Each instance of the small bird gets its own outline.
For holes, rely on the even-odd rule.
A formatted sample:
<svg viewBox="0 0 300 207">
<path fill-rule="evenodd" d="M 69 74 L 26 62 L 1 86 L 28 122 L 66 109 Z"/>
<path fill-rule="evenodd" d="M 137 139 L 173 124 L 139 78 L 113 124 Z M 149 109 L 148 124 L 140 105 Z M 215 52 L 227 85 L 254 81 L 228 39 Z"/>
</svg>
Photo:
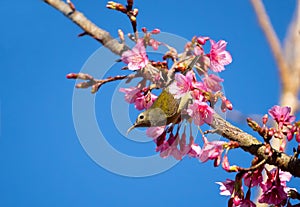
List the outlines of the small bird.
<svg viewBox="0 0 300 207">
<path fill-rule="evenodd" d="M 181 111 L 191 99 L 191 95 L 188 93 L 180 99 L 175 99 L 174 95 L 169 92 L 167 87 L 165 88 L 158 97 L 151 107 L 143 112 L 139 114 L 133 126 L 128 129 L 127 134 L 133 129 L 137 127 L 163 126 L 168 125 L 172 123 L 175 124 L 179 122 L 181 118 Z M 189 65 L 187 71 L 192 69 L 194 65 L 198 60 L 200 56 L 196 56 L 193 60 Z"/>
</svg>

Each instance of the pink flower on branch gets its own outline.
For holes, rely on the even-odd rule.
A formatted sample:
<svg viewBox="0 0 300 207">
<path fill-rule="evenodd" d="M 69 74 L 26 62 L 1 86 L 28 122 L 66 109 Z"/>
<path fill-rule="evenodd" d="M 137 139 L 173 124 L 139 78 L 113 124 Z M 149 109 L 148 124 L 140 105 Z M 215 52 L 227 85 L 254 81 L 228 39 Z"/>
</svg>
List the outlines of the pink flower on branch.
<svg viewBox="0 0 300 207">
<path fill-rule="evenodd" d="M 184 75 L 180 73 L 175 74 L 175 81 L 170 85 L 169 89 L 170 93 L 174 94 L 174 97 L 177 99 L 181 98 L 188 92 L 192 90 L 193 90 L 193 83 L 196 82 L 196 78 L 194 73 L 193 71 L 189 71 L 186 75 Z"/>
<path fill-rule="evenodd" d="M 210 142 L 204 137 L 203 136 L 204 141 L 204 145 L 200 153 L 199 158 L 202 162 L 205 162 L 209 160 L 215 160 L 215 166 L 218 166 L 220 163 L 222 154 L 224 150 L 223 147 L 226 142 L 220 141 L 214 141 Z"/>
<path fill-rule="evenodd" d="M 129 103 L 134 103 L 136 109 L 141 110 L 150 108 L 154 101 L 156 100 L 157 96 L 148 91 L 146 94 L 143 91 L 136 87 L 132 87 L 130 88 L 120 88 L 119 91 L 125 93 L 125 101 Z"/>
<path fill-rule="evenodd" d="M 130 50 L 123 52 L 121 59 L 124 63 L 128 64 L 128 69 L 131 70 L 138 70 L 143 68 L 147 65 L 149 61 L 146 53 L 146 49 L 145 48 L 143 39 L 139 39 L 134 47 Z"/>
<path fill-rule="evenodd" d="M 172 134 L 174 133 L 171 133 L 169 139 L 162 144 L 162 145 L 157 147 L 156 151 L 160 151 L 160 155 L 162 158 L 166 158 L 170 156 L 170 155 L 174 157 L 177 160 L 181 160 L 182 158 L 182 154 L 178 148 L 177 147 L 177 146 L 179 142 L 179 138 L 178 133 L 175 135 Z"/>
<path fill-rule="evenodd" d="M 210 57 L 210 68 L 215 72 L 220 72 L 224 70 L 225 70 L 224 66 L 229 64 L 232 62 L 232 58 L 230 54 L 226 49 L 227 42 L 223 40 L 221 40 L 216 43 L 212 40 L 210 40 L 211 44 L 211 49 L 209 54 L 208 55 L 209 59 Z"/>
<path fill-rule="evenodd" d="M 164 129 L 165 131 L 165 126 L 159 126 L 157 127 L 151 127 L 147 128 L 146 132 L 147 136 L 148 136 L 154 139 L 158 138 L 162 133 L 163 135 Z"/>
<path fill-rule="evenodd" d="M 194 121 L 195 125 L 202 126 L 204 123 L 211 124 L 213 120 L 213 116 L 214 112 L 212 108 L 205 102 L 200 100 L 194 100 L 193 104 L 189 105 L 187 111 L 190 117 L 191 116 Z"/>
<path fill-rule="evenodd" d="M 219 84 L 224 81 L 223 79 L 213 74 L 210 74 L 210 75 L 203 78 L 204 85 L 209 89 L 212 91 L 217 92 L 215 91 L 220 91 L 222 88 L 223 87 Z"/>
<path fill-rule="evenodd" d="M 256 170 L 255 171 L 246 173 L 244 176 L 244 184 L 249 187 L 251 187 L 257 186 L 263 182 L 262 170 L 265 168 L 261 168 Z M 251 183 L 251 186 L 250 185 Z"/>
<path fill-rule="evenodd" d="M 226 179 L 226 181 L 222 182 L 217 182 L 215 183 L 220 185 L 220 188 L 219 188 L 221 192 L 220 191 L 220 195 L 229 196 L 231 196 L 234 190 L 235 181 L 234 180 Z"/>
<path fill-rule="evenodd" d="M 277 205 L 284 204 L 286 201 L 287 197 L 286 186 L 286 182 L 290 180 L 291 176 L 289 172 L 283 172 L 278 169 L 274 169 L 270 171 L 266 171 L 267 173 L 267 179 L 264 183 L 260 184 L 262 190 L 262 194 L 259 199 L 258 201 L 261 203 L 265 203 Z"/>
<path fill-rule="evenodd" d="M 295 119 L 295 116 L 291 115 L 290 116 L 291 110 L 291 108 L 286 106 L 284 107 L 280 107 L 282 106 L 274 105 L 269 111 L 269 113 L 271 116 L 280 126 L 285 125 L 291 124 Z"/>
<path fill-rule="evenodd" d="M 269 188 L 265 185 L 261 185 L 262 190 L 262 194 L 260 197 L 258 201 L 261 203 L 265 203 L 270 204 L 279 205 L 286 202 L 287 197 L 287 193 L 284 191 L 284 187 L 280 185 L 274 185 Z"/>
</svg>

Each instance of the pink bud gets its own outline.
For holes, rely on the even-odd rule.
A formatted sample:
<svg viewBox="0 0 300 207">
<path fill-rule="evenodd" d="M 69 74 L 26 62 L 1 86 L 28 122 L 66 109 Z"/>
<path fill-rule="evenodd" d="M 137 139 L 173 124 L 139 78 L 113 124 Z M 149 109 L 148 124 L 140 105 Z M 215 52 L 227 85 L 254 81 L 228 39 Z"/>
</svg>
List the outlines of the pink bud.
<svg viewBox="0 0 300 207">
<path fill-rule="evenodd" d="M 226 108 L 229 110 L 232 110 L 233 108 L 232 104 L 227 98 L 225 101 Z"/>
<path fill-rule="evenodd" d="M 199 44 L 203 45 L 207 42 L 206 41 L 210 39 L 209 37 L 199 37 L 198 36 L 197 41 Z"/>
<path fill-rule="evenodd" d="M 151 32 L 151 34 L 159 34 L 160 32 L 160 31 L 157 27 L 155 30 L 154 28 Z"/>
<path fill-rule="evenodd" d="M 226 97 L 222 97 L 222 100 L 221 109 L 224 113 L 228 108 L 228 110 L 232 110 L 233 108 L 232 104 Z"/>
<path fill-rule="evenodd" d="M 288 141 L 291 141 L 293 138 L 294 134 L 290 132 L 289 133 L 288 132 L 286 136 Z"/>
<path fill-rule="evenodd" d="M 74 73 L 70 73 L 66 75 L 66 78 L 69 79 L 77 79 L 78 75 L 79 74 Z"/>
<path fill-rule="evenodd" d="M 263 124 L 265 125 L 267 123 L 268 119 L 268 115 L 266 114 L 265 114 L 262 119 Z"/>
<path fill-rule="evenodd" d="M 147 28 L 145 27 L 143 27 L 142 30 L 144 33 L 147 33 Z"/>
<path fill-rule="evenodd" d="M 233 202 L 235 206 L 239 206 L 240 205 L 241 199 L 236 195 L 235 194 L 233 201 Z"/>
<path fill-rule="evenodd" d="M 227 172 L 230 168 L 230 166 L 228 158 L 226 154 L 225 154 L 223 158 L 222 164 L 223 170 L 224 168 Z"/>
<path fill-rule="evenodd" d="M 218 167 L 220 165 L 221 161 L 221 157 L 219 155 L 214 161 L 214 167 Z"/>
</svg>

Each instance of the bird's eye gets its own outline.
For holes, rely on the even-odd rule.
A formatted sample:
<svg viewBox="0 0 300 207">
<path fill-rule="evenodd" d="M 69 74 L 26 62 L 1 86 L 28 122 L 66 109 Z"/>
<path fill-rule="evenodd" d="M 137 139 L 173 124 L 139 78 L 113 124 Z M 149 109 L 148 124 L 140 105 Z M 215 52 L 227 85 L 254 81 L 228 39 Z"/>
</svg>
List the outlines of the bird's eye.
<svg viewBox="0 0 300 207">
<path fill-rule="evenodd" d="M 140 115 L 139 118 L 140 119 L 144 119 L 144 115 Z"/>
</svg>

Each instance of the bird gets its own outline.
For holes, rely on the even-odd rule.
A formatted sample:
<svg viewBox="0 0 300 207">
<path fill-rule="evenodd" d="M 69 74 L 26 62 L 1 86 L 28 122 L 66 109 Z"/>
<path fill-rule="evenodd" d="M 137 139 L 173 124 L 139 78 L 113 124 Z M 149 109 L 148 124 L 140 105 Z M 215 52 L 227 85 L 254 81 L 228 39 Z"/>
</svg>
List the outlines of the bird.
<svg viewBox="0 0 300 207">
<path fill-rule="evenodd" d="M 181 99 L 176 99 L 173 94 L 170 93 L 167 86 L 167 88 L 163 89 L 161 93 L 150 108 L 142 112 L 138 115 L 134 124 L 128 129 L 127 134 L 132 130 L 137 127 L 146 127 L 163 126 L 180 122 L 181 118 L 181 114 L 182 110 L 192 98 L 190 93 L 185 94 Z M 193 68 L 194 64 L 198 61 L 199 57 L 200 56 L 196 56 L 189 65 L 185 73 Z"/>
</svg>

